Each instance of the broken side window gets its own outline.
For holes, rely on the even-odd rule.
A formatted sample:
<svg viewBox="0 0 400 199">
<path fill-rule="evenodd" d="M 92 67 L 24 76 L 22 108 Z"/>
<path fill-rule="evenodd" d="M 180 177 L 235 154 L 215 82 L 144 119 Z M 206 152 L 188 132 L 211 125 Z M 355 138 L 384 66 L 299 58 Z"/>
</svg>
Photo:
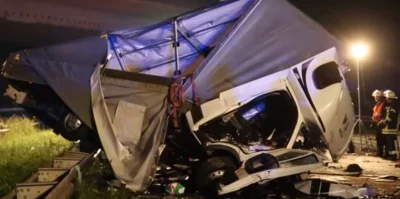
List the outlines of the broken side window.
<svg viewBox="0 0 400 199">
<path fill-rule="evenodd" d="M 319 89 L 323 89 L 329 86 L 338 83 L 342 82 L 342 78 L 339 71 L 338 65 L 334 62 L 329 62 L 319 67 L 315 70 L 313 74 L 313 78 L 315 86 Z"/>
</svg>

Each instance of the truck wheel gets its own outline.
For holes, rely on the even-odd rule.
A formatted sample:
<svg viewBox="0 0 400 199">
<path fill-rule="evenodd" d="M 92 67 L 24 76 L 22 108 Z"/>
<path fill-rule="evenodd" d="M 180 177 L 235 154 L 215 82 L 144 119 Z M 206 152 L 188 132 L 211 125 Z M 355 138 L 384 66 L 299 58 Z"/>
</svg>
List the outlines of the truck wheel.
<svg viewBox="0 0 400 199">
<path fill-rule="evenodd" d="M 233 160 L 227 157 L 211 157 L 201 164 L 198 170 L 196 183 L 199 190 L 206 198 L 217 198 L 218 194 L 219 183 L 221 182 L 221 179 L 225 172 L 232 172 L 232 173 L 236 170 L 236 166 Z"/>
<path fill-rule="evenodd" d="M 85 124 L 83 124 L 81 120 L 74 115 L 70 113 L 66 113 L 62 118 L 54 129 L 55 134 L 59 134 L 66 139 L 70 141 L 77 141 L 85 138 L 90 130 Z"/>
</svg>

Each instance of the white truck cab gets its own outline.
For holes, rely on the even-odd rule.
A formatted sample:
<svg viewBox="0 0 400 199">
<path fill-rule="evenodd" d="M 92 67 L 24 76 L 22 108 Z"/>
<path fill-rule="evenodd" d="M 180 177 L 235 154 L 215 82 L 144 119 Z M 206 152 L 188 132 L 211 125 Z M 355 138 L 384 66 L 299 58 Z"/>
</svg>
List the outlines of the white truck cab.
<svg viewBox="0 0 400 199">
<path fill-rule="evenodd" d="M 336 161 L 343 155 L 351 139 L 355 117 L 352 103 L 348 89 L 340 67 L 336 49 L 331 48 L 288 69 L 261 78 L 220 93 L 219 98 L 212 100 L 201 105 L 199 109 L 193 109 L 186 114 L 190 129 L 199 142 L 211 151 L 218 150 L 225 150 L 232 154 L 238 166 L 235 172 L 236 179 L 220 185 L 219 194 L 224 194 L 236 191 L 253 183 L 271 180 L 277 178 L 302 173 L 318 167 L 322 166 L 322 159 L 329 161 Z M 276 164 L 258 164 L 259 168 L 247 166 L 262 161 L 269 161 L 276 162 Z M 201 115 L 195 112 L 201 110 Z"/>
</svg>

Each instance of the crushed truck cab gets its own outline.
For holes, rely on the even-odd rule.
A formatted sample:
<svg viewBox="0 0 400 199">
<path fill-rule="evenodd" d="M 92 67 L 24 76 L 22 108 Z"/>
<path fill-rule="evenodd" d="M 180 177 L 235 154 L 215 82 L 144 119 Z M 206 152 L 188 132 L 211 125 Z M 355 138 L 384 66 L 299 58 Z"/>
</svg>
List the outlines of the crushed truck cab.
<svg viewBox="0 0 400 199">
<path fill-rule="evenodd" d="M 196 137 L 200 137 L 199 133 L 211 139 L 218 136 L 224 139 L 235 137 L 239 138 L 234 142 L 241 142 L 240 138 L 246 137 L 245 142 L 249 143 L 250 132 L 244 136 L 239 133 L 248 126 L 250 131 L 265 137 L 284 136 L 284 141 L 277 143 L 280 147 L 291 148 L 296 147 L 299 139 L 304 143 L 314 139 L 313 144 L 319 151 L 321 155 L 331 161 L 336 161 L 343 155 L 352 137 L 355 115 L 349 91 L 338 63 L 336 50 L 332 48 L 286 70 L 261 78 L 226 91 L 222 92 L 218 98 L 202 104 L 200 109 L 194 109 L 186 113 L 186 116 L 192 131 Z M 234 132 L 226 133 L 224 137 L 223 132 L 211 132 L 206 129 L 213 125 L 230 125 L 234 128 Z M 238 120 L 234 125 L 233 119 Z M 260 138 L 256 136 L 255 141 Z M 254 126 L 254 131 L 250 126 Z"/>
<path fill-rule="evenodd" d="M 313 152 L 330 161 L 336 161 L 342 156 L 351 140 L 355 118 L 349 91 L 338 63 L 336 50 L 332 48 L 286 70 L 258 79 L 226 91 L 222 92 L 218 98 L 203 104 L 198 108 L 185 113 L 192 132 L 199 142 L 206 146 L 206 150 L 212 151 L 217 150 L 224 150 L 232 154 L 242 166 L 238 168 L 236 180 L 228 185 L 223 185 L 220 192 L 224 194 L 247 186 L 254 183 L 292 175 L 296 173 L 306 172 L 322 165 L 322 161 Z M 272 166 L 261 169 L 253 168 L 249 171 L 245 165 L 252 164 L 255 158 L 263 159 L 265 154 L 270 155 L 270 160 L 278 162 Z M 294 159 L 277 161 L 282 154 L 287 154 Z M 240 172 L 246 172 L 247 175 L 239 175 Z M 291 164 L 283 166 L 282 162 Z M 262 168 L 265 164 L 257 164 Z M 304 149 L 299 151 L 293 149 Z M 271 171 L 275 175 L 270 175 Z M 259 172 L 250 171 L 255 170 Z"/>
</svg>

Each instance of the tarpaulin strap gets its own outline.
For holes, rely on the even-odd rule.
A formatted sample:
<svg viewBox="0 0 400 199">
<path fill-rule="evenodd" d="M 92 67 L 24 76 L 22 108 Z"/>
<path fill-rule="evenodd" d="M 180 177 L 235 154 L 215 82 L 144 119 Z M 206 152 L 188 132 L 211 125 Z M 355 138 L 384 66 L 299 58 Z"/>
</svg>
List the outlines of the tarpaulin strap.
<svg viewBox="0 0 400 199">
<path fill-rule="evenodd" d="M 183 85 L 182 81 L 182 77 L 178 76 L 180 77 L 175 78 L 173 82 L 170 87 L 169 99 L 172 104 L 172 116 L 174 127 L 177 128 L 179 127 L 178 121 L 177 110 L 179 108 L 182 106 L 185 100 Z M 193 75 L 191 75 L 186 77 L 190 77 L 192 85 L 193 95 L 193 103 L 200 104 L 201 100 L 198 94 L 196 85 L 194 79 Z"/>
<path fill-rule="evenodd" d="M 178 78 L 173 81 L 172 85 L 171 83 L 169 97 L 170 97 L 170 101 L 172 104 L 172 116 L 174 127 L 177 128 L 179 127 L 177 115 L 177 109 L 182 106 L 182 105 L 184 102 L 184 94 L 181 77 Z"/>
<path fill-rule="evenodd" d="M 192 98 L 193 96 L 193 102 L 199 104 L 200 104 L 201 101 L 199 95 L 197 91 L 197 88 L 194 80 L 194 76 L 192 74 L 191 77 L 191 81 L 193 94 Z"/>
</svg>

